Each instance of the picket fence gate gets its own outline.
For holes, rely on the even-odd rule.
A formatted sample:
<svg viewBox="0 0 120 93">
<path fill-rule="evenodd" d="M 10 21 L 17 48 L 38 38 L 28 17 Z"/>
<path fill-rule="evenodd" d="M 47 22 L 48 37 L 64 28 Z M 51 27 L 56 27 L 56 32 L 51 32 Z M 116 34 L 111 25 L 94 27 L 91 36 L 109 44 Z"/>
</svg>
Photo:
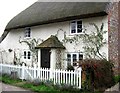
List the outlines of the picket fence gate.
<svg viewBox="0 0 120 93">
<path fill-rule="evenodd" d="M 41 68 L 31 67 L 27 67 L 23 64 L 22 66 L 5 64 L 0 64 L 0 73 L 7 74 L 12 74 L 10 73 L 15 72 L 17 73 L 17 77 L 20 79 L 25 80 L 33 80 L 48 81 L 53 81 L 54 84 L 65 84 L 73 86 L 77 88 L 81 88 L 81 70 L 82 70 L 80 66 L 79 69 L 80 70 L 71 71 L 56 69 L 54 70 L 46 68 Z"/>
</svg>

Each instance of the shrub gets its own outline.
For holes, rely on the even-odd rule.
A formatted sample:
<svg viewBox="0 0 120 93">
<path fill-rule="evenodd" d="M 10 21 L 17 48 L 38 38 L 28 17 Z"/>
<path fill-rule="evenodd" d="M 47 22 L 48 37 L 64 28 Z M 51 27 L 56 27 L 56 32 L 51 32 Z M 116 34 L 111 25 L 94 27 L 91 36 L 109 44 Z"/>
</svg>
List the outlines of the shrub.
<svg viewBox="0 0 120 93">
<path fill-rule="evenodd" d="M 74 67 L 70 65 L 68 65 L 67 68 L 67 70 L 73 70 L 74 72 Z"/>
<path fill-rule="evenodd" d="M 114 77 L 114 79 L 115 83 L 116 83 L 120 82 L 120 75 L 118 75 Z"/>
<path fill-rule="evenodd" d="M 85 74 L 86 78 L 85 83 L 88 83 L 84 85 L 88 85 L 89 86 L 85 86 L 83 87 L 88 87 L 90 89 L 96 89 L 103 90 L 103 91 L 107 88 L 112 87 L 110 86 L 114 85 L 114 77 L 113 70 L 113 66 L 112 62 L 105 60 L 88 59 L 84 60 L 83 60 L 79 62 L 79 65 L 82 66 L 82 70 L 86 72 L 86 76 Z"/>
<path fill-rule="evenodd" d="M 34 86 L 43 85 L 43 83 L 44 82 L 40 81 L 40 79 L 35 79 L 31 82 Z"/>
</svg>

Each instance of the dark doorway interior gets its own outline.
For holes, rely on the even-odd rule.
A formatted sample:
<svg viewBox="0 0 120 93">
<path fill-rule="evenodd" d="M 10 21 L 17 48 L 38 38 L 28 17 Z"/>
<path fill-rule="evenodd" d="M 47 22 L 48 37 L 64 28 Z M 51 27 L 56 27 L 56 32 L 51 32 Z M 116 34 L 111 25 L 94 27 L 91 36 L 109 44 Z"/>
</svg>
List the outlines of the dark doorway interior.
<svg viewBox="0 0 120 93">
<path fill-rule="evenodd" d="M 41 67 L 44 68 L 50 68 L 50 49 L 41 49 Z"/>
</svg>

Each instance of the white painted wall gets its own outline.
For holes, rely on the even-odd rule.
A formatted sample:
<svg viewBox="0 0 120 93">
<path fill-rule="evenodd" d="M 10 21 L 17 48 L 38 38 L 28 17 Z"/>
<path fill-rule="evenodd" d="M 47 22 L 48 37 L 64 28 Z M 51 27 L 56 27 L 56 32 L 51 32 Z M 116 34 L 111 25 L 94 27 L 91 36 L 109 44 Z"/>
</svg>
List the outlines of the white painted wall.
<svg viewBox="0 0 120 93">
<path fill-rule="evenodd" d="M 31 38 L 35 38 L 37 39 L 39 38 L 45 40 L 51 36 L 52 35 L 56 35 L 58 30 L 59 30 L 58 35 L 59 40 L 62 41 L 62 40 L 64 36 L 63 31 L 65 31 L 67 35 L 67 37 L 71 37 L 73 35 L 70 35 L 70 22 L 72 21 L 65 21 L 67 22 L 62 22 L 49 24 L 37 26 L 31 27 Z M 20 44 L 19 41 L 20 36 L 24 41 L 24 29 L 17 29 L 10 31 L 10 32 L 0 45 L 0 48 L 5 50 L 7 51 L 9 49 L 16 50 L 18 49 L 21 53 L 24 49 L 25 50 L 29 49 L 27 45 L 23 44 Z M 87 29 L 88 33 L 92 30 L 96 30 L 95 29 L 94 27 L 89 25 L 89 23 L 94 23 L 98 25 L 100 27 L 103 22 L 105 26 L 104 25 L 104 30 L 108 31 L 108 25 L 107 16 L 103 16 L 105 17 L 101 17 L 91 18 L 81 20 L 83 21 L 83 27 L 85 27 Z M 83 46 L 82 42 L 81 44 L 77 46 L 73 46 L 75 45 L 73 44 L 68 43 L 64 45 L 66 47 L 66 51 L 64 52 L 72 52 L 79 51 L 83 52 Z M 101 48 L 101 52 L 105 52 L 108 59 L 108 43 L 102 50 Z M 108 32 L 104 37 L 108 40 Z M 26 60 L 29 64 L 30 64 L 30 60 Z M 13 58 L 11 57 L 10 57 L 11 59 Z M 63 59 L 65 59 L 64 57 Z"/>
</svg>

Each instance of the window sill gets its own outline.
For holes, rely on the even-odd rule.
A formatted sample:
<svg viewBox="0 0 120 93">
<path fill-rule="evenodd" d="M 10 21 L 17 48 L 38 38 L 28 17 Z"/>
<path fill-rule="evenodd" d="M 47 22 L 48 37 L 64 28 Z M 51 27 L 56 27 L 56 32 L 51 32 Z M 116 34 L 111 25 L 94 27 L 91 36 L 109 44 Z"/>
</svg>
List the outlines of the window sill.
<svg viewBox="0 0 120 93">
<path fill-rule="evenodd" d="M 30 37 L 24 37 L 24 40 L 29 40 L 33 38 Z"/>
<path fill-rule="evenodd" d="M 85 33 L 82 32 L 80 33 L 70 33 L 69 36 L 79 35 L 83 35 Z"/>
</svg>

